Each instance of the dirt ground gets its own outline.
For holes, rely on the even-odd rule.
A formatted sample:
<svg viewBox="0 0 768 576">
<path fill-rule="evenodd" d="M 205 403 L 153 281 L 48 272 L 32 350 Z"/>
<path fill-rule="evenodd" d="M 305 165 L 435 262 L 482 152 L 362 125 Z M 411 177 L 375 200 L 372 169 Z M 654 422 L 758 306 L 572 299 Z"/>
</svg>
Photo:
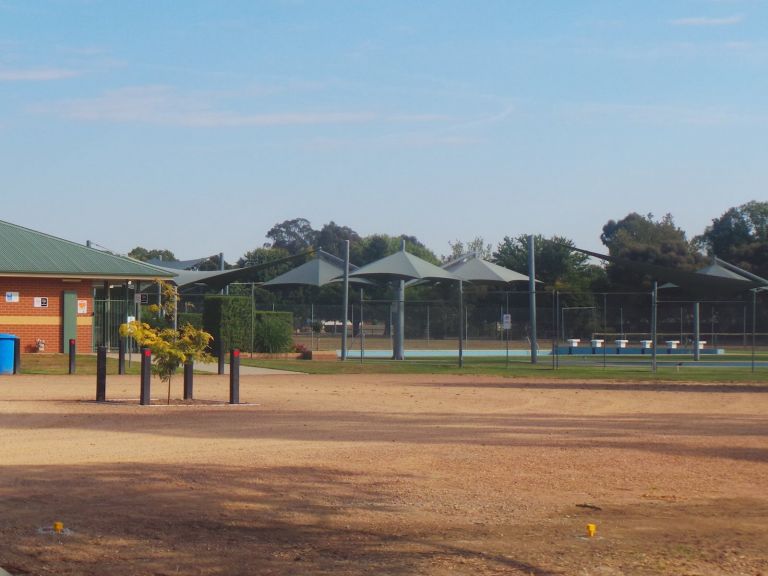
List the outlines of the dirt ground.
<svg viewBox="0 0 768 576">
<path fill-rule="evenodd" d="M 363 574 L 476 575 L 768 575 L 768 385 L 639 384 L 523 381 L 484 377 L 271 375 L 243 377 L 239 406 L 227 406 L 228 379 L 217 376 L 196 376 L 196 404 L 158 405 L 166 392 L 154 382 L 155 406 L 138 406 L 138 377 L 109 377 L 107 404 L 95 404 L 95 377 L 0 377 L 0 565 L 15 575 L 359 575 Z M 54 521 L 64 522 L 65 533 L 53 534 L 49 529 Z M 595 538 L 586 538 L 586 523 L 598 525 Z M 176 380 L 174 396 L 180 395 L 181 379 Z"/>
</svg>

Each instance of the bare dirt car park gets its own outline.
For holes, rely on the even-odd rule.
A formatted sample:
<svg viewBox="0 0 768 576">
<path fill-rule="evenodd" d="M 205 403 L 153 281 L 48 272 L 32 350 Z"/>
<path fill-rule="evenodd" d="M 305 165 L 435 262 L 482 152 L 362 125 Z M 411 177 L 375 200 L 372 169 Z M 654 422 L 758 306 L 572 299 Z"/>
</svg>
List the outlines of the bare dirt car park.
<svg viewBox="0 0 768 576">
<path fill-rule="evenodd" d="M 389 374 L 315 375 L 242 376 L 240 405 L 227 405 L 227 376 L 197 376 L 195 402 L 163 405 L 160 385 L 152 406 L 137 405 L 137 376 L 109 376 L 108 403 L 94 403 L 94 376 L 16 376 L 0 380 L 0 566 L 12 574 L 100 575 L 421 574 L 617 575 L 621 574 L 768 575 L 768 430 L 766 386 L 758 382 L 740 384 L 578 381 L 469 375 Z M 586 524 L 596 524 L 595 536 L 587 537 Z"/>
</svg>

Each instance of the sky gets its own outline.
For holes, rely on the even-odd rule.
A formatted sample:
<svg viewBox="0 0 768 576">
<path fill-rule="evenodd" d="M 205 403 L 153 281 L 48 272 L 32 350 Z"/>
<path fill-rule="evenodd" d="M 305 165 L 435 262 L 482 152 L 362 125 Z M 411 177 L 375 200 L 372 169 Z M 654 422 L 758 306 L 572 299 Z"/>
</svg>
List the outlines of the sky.
<svg viewBox="0 0 768 576">
<path fill-rule="evenodd" d="M 768 0 L 385 0 L 183 0 L 0 0 L 0 219 L 85 244 L 86 240 L 122 254 L 136 247 L 171 249 L 180 260 L 223 252 L 230 263 L 266 241 L 265 233 L 277 222 L 302 217 L 318 229 L 331 220 L 365 234 L 415 235 L 438 255 L 450 254 L 450 242 L 481 238 L 495 247 L 506 236 L 537 234 L 566 236 L 582 248 L 599 250 L 602 225 L 631 213 L 671 215 L 692 238 L 730 207 L 768 198 Z"/>
</svg>

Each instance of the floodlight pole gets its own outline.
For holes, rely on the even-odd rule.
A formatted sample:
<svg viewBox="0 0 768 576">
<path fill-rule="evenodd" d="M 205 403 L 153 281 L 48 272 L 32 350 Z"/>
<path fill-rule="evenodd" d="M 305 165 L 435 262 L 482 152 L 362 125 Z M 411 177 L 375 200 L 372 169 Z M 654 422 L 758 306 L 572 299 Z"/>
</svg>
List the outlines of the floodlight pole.
<svg viewBox="0 0 768 576">
<path fill-rule="evenodd" d="M 405 313 L 404 305 L 405 301 L 405 279 L 398 280 L 397 294 L 397 323 L 395 331 L 393 358 L 396 360 L 405 360 L 404 349 L 404 335 Z M 404 252 L 406 251 L 406 243 L 403 238 L 400 249 Z"/>
<path fill-rule="evenodd" d="M 459 348 L 458 352 L 459 360 L 459 367 L 463 368 L 464 364 L 463 354 L 464 348 L 464 331 L 465 327 L 464 322 L 463 290 L 463 281 L 459 279 Z"/>
<path fill-rule="evenodd" d="M 658 282 L 654 280 L 651 296 L 652 306 L 651 325 L 652 347 L 652 372 L 656 374 L 657 368 L 657 308 L 658 286 Z"/>
<path fill-rule="evenodd" d="M 349 290 L 350 248 L 350 241 L 345 239 L 345 254 L 344 263 L 343 286 L 343 315 L 342 338 L 341 360 L 344 361 L 347 359 L 347 326 L 349 310 Z"/>
<path fill-rule="evenodd" d="M 536 314 L 536 297 L 535 274 L 535 241 L 533 235 L 528 235 L 528 264 L 529 286 L 529 306 L 530 328 L 530 336 L 531 364 L 537 364 L 537 355 L 538 349 L 537 345 Z"/>
<path fill-rule="evenodd" d="M 359 328 L 360 336 L 360 363 L 362 364 L 364 360 L 365 343 L 364 320 L 363 312 L 364 300 L 364 290 L 361 286 L 360 291 L 360 330 Z"/>
<path fill-rule="evenodd" d="M 755 371 L 755 361 L 756 339 L 756 322 L 757 314 L 756 316 L 757 293 L 758 289 L 752 289 L 752 325 L 751 368 L 752 373 L 756 372 Z"/>
<path fill-rule="evenodd" d="M 700 302 L 695 302 L 693 306 L 694 324 L 694 351 L 693 355 L 694 361 L 700 361 Z"/>
</svg>

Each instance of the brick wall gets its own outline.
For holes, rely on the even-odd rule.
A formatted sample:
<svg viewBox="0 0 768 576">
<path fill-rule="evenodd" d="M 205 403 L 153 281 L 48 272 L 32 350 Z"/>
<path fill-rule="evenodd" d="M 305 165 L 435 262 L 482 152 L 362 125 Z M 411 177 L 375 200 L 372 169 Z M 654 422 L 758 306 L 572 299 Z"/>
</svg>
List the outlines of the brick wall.
<svg viewBox="0 0 768 576">
<path fill-rule="evenodd" d="M 94 311 L 92 281 L 84 279 L 78 282 L 64 281 L 60 279 L 44 278 L 24 278 L 0 277 L 0 333 L 11 333 L 21 338 L 22 352 L 35 352 L 38 337 L 46 341 L 45 352 L 63 352 L 62 334 L 63 292 L 68 291 L 77 292 L 77 300 L 85 300 L 87 304 L 87 313 L 77 315 L 77 334 L 78 350 L 83 351 L 91 349 L 93 316 Z M 48 308 L 34 307 L 34 297 L 44 297 L 48 299 Z M 6 302 L 7 292 L 16 292 L 20 295 L 17 303 Z"/>
</svg>

